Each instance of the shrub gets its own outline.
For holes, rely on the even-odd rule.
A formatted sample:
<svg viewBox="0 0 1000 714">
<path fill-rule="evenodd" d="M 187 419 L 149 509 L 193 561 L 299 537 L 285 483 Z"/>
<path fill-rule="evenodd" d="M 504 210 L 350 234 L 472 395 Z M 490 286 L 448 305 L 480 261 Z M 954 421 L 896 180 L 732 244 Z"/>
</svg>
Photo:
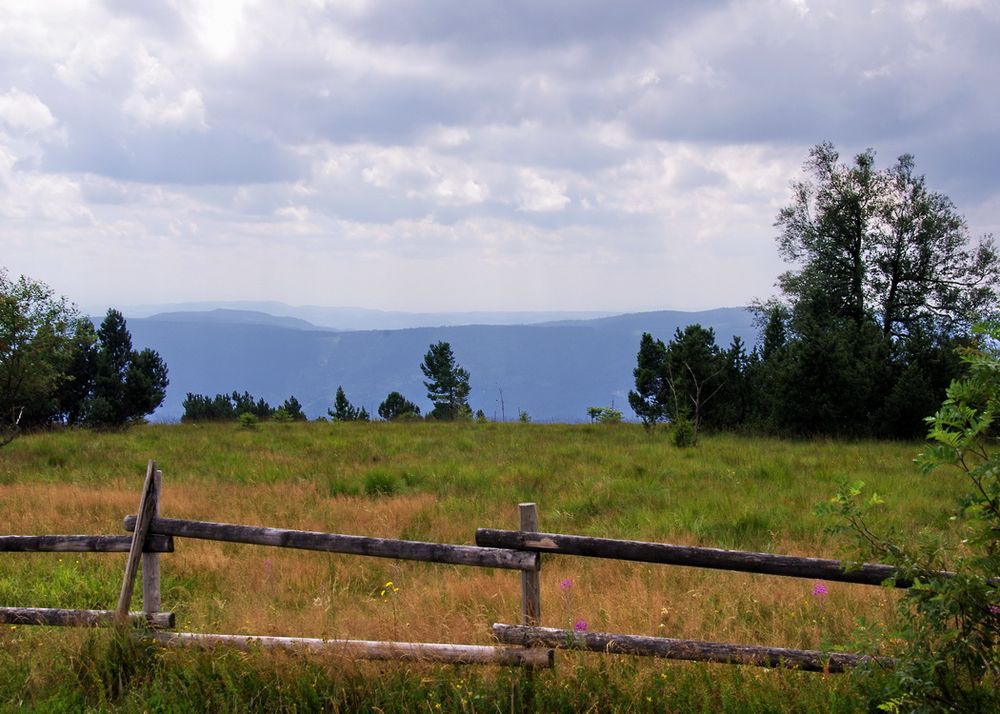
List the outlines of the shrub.
<svg viewBox="0 0 1000 714">
<path fill-rule="evenodd" d="M 247 429 L 256 429 L 259 423 L 259 418 L 254 413 L 247 412 L 239 414 L 238 421 L 240 428 Z"/>
<path fill-rule="evenodd" d="M 697 444 L 698 437 L 695 425 L 692 421 L 685 417 L 680 417 L 673 422 L 671 432 L 671 437 L 674 445 L 680 448 L 684 448 L 691 447 Z"/>
<path fill-rule="evenodd" d="M 865 554 L 893 563 L 915 583 L 900 601 L 902 651 L 888 688 L 879 693 L 880 709 L 891 711 L 1000 711 L 1000 594 L 995 577 L 1000 570 L 1000 452 L 996 448 L 997 427 L 994 420 L 1000 409 L 1000 325 L 976 328 L 983 339 L 983 348 L 959 350 L 969 370 L 966 378 L 953 382 L 939 411 L 927 420 L 931 445 L 916 459 L 925 475 L 943 465 L 959 472 L 971 488 L 960 501 L 960 511 L 953 516 L 961 525 L 967 550 L 954 556 L 954 578 L 937 576 L 941 553 L 938 547 L 919 547 L 877 533 L 868 525 L 867 513 L 883 501 L 877 494 L 864 498 L 860 485 L 843 490 L 819 510 L 840 516 L 836 530 L 853 530 Z"/>
</svg>

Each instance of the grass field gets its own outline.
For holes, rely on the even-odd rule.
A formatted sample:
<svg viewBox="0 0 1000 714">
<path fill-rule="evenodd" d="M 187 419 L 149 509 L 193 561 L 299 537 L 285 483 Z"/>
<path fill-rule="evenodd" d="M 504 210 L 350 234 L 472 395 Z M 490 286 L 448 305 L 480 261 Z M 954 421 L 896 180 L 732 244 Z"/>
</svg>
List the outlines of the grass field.
<svg viewBox="0 0 1000 714">
<path fill-rule="evenodd" d="M 150 425 L 122 433 L 65 432 L 24 437 L 0 451 L 0 531 L 13 534 L 121 533 L 121 516 L 134 512 L 147 458 L 154 458 L 164 473 L 164 516 L 455 543 L 473 543 L 475 527 L 516 528 L 518 501 L 538 502 L 541 530 L 829 557 L 844 557 L 848 543 L 828 536 L 813 506 L 833 494 L 841 481 L 863 481 L 887 498 L 881 525 L 906 531 L 922 526 L 946 534 L 959 485 L 945 473 L 920 477 L 912 463 L 920 444 L 782 440 L 733 436 L 707 437 L 695 449 L 677 450 L 662 433 L 649 435 L 636 425 L 436 424 L 340 424 L 312 423 L 240 429 L 234 425 Z M 109 633 L 6 627 L 0 634 L 0 700 L 6 708 L 153 710 L 260 710 L 505 711 L 535 708 L 544 711 L 610 710 L 687 711 L 853 711 L 866 709 L 869 686 L 858 678 L 726 666 L 663 662 L 558 652 L 556 670 L 533 673 L 430 665 L 378 664 L 257 653 L 156 651 L 118 639 Z M 177 552 L 163 557 L 163 605 L 177 613 L 180 628 L 191 631 L 489 644 L 489 624 L 519 620 L 518 573 L 178 539 Z M 594 630 L 817 649 L 848 647 L 857 635 L 857 621 L 891 622 L 895 592 L 827 582 L 827 595 L 814 595 L 812 581 L 546 555 L 542 572 L 542 625 L 565 628 L 582 619 Z M 0 559 L 0 605 L 108 608 L 117 600 L 123 555 L 5 554 Z"/>
</svg>

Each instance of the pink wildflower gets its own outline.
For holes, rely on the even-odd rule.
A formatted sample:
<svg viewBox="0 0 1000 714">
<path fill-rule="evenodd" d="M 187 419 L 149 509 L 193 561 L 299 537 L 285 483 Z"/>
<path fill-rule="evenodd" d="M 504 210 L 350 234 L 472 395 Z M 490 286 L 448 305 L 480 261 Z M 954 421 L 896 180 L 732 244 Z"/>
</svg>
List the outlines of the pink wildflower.
<svg viewBox="0 0 1000 714">
<path fill-rule="evenodd" d="M 575 631 L 580 632 L 586 632 L 588 628 L 588 624 L 586 620 L 582 619 L 578 619 L 574 624 Z"/>
<path fill-rule="evenodd" d="M 813 588 L 812 593 L 814 597 L 820 597 L 824 596 L 828 594 L 828 589 L 823 583 L 819 581 L 815 581 Z"/>
<path fill-rule="evenodd" d="M 573 581 L 569 578 L 564 578 L 560 583 L 560 587 L 563 591 L 567 591 L 573 587 Z"/>
</svg>

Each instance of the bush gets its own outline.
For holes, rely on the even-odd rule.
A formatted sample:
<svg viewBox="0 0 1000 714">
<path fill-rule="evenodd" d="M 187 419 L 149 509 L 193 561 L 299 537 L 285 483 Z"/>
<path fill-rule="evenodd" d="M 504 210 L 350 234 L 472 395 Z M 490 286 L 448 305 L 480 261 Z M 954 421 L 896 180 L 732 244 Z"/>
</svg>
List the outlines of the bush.
<svg viewBox="0 0 1000 714">
<path fill-rule="evenodd" d="M 867 513 L 882 502 L 878 494 L 863 498 L 860 485 L 841 492 L 820 509 L 841 519 L 835 530 L 851 530 L 857 535 L 864 556 L 873 556 L 896 565 L 914 584 L 899 602 L 902 630 L 894 635 L 904 643 L 888 688 L 878 693 L 881 709 L 891 711 L 1000 711 L 1000 594 L 995 577 L 1000 571 L 1000 451 L 996 450 L 997 425 L 994 420 L 1000 409 L 1000 325 L 976 328 L 984 343 L 981 349 L 964 349 L 959 352 L 969 371 L 964 379 L 953 382 L 937 414 L 928 418 L 930 446 L 916 459 L 925 475 L 944 465 L 958 471 L 972 488 L 960 501 L 960 511 L 952 517 L 962 526 L 966 551 L 954 555 L 954 577 L 943 578 L 935 573 L 942 566 L 940 549 L 920 547 L 878 534 L 868 525 Z"/>
<path fill-rule="evenodd" d="M 254 413 L 247 412 L 239 414 L 238 421 L 240 428 L 247 429 L 256 429 L 259 423 L 259 418 Z"/>
<path fill-rule="evenodd" d="M 623 412 L 612 407 L 588 407 L 587 412 L 592 422 L 607 424 L 617 424 L 622 422 L 623 418 Z"/>
<path fill-rule="evenodd" d="M 686 417 L 680 417 L 673 422 L 671 432 L 671 437 L 674 445 L 680 448 L 684 448 L 691 447 L 697 444 L 698 436 L 694 423 Z"/>
</svg>

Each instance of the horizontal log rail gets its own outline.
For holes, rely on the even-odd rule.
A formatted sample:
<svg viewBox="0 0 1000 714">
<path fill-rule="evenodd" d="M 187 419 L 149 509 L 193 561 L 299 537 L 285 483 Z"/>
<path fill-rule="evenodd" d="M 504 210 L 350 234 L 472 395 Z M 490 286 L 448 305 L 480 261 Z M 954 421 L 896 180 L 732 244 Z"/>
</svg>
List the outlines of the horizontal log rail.
<svg viewBox="0 0 1000 714">
<path fill-rule="evenodd" d="M 348 640 L 328 640 L 315 638 L 208 634 L 173 632 L 169 633 L 153 633 L 147 636 L 160 645 L 169 646 L 230 646 L 246 650 L 258 648 L 331 653 L 358 659 L 420 661 L 459 664 L 490 664 L 539 668 L 553 667 L 554 653 L 552 649 L 447 644 Z"/>
<path fill-rule="evenodd" d="M 520 570 L 536 570 L 538 566 L 538 554 L 519 550 L 399 540 L 318 532 L 156 517 L 150 520 L 149 532 L 153 534 L 300 549 L 439 563 Z M 124 523 L 125 529 L 131 531 L 135 528 L 136 516 L 126 516 Z"/>
<path fill-rule="evenodd" d="M 19 625 L 76 626 L 91 626 L 110 625 L 114 621 L 115 611 L 109 610 L 66 609 L 56 608 L 34 608 L 0 607 L 0 624 Z M 128 614 L 131 621 L 144 623 L 151 627 L 168 629 L 175 627 L 175 616 L 173 612 L 132 612 Z"/>
<path fill-rule="evenodd" d="M 502 624 L 492 625 L 494 636 L 502 643 L 532 647 L 538 646 L 591 651 L 601 653 L 657 657 L 669 659 L 750 665 L 774 668 L 780 667 L 817 672 L 840 673 L 864 663 L 873 663 L 890 668 L 895 662 L 888 658 L 874 658 L 862 655 L 843 653 L 827 653 L 819 651 L 744 645 L 599 632 L 582 632 L 542 627 Z"/>
<path fill-rule="evenodd" d="M 873 585 L 880 585 L 890 580 L 895 587 L 908 588 L 913 584 L 911 579 L 900 577 L 895 567 L 882 564 L 864 564 L 855 566 L 836 560 L 649 542 L 546 533 L 534 533 L 494 529 L 477 529 L 476 541 L 479 546 L 516 549 L 529 551 L 685 566 Z M 943 577 L 952 577 L 952 573 L 942 571 L 934 574 Z"/>
<path fill-rule="evenodd" d="M 129 552 L 132 537 L 124 535 L 38 535 L 34 536 L 12 535 L 0 536 L 0 552 Z M 144 552 L 151 553 L 169 553 L 174 551 L 173 540 L 170 536 L 157 535 L 146 538 Z"/>
</svg>

